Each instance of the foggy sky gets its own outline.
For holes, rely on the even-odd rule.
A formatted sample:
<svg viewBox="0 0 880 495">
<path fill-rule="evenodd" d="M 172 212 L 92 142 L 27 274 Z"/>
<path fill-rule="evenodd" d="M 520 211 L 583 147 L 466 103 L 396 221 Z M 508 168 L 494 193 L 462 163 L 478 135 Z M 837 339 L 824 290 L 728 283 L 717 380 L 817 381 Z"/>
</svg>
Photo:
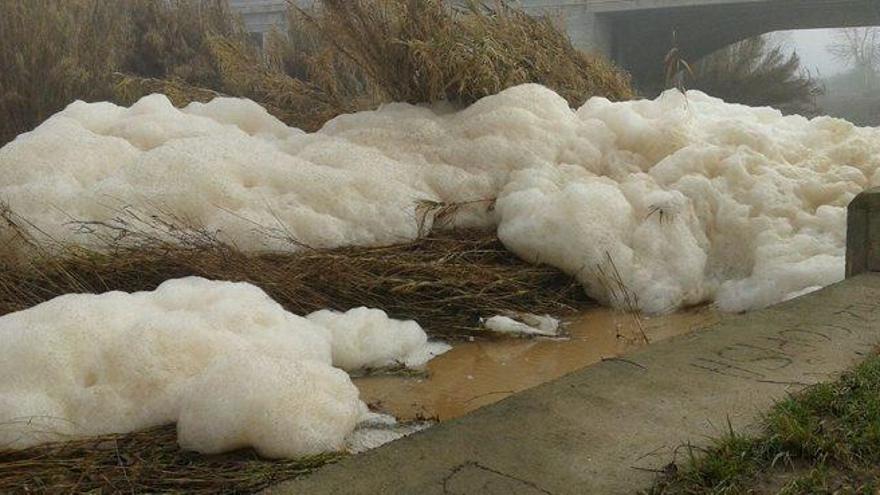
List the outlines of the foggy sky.
<svg viewBox="0 0 880 495">
<path fill-rule="evenodd" d="M 787 44 L 799 54 L 803 66 L 820 77 L 827 77 L 843 71 L 847 68 L 835 61 L 827 51 L 828 44 L 834 40 L 834 30 L 822 29 L 816 30 L 806 30 L 790 31 L 781 33 L 787 40 Z"/>
</svg>

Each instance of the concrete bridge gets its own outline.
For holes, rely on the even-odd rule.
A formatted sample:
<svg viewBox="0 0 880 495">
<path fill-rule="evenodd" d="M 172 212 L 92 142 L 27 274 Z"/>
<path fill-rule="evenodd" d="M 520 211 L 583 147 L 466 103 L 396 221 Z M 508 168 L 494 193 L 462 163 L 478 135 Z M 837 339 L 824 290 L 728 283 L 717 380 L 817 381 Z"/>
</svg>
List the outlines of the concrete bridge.
<svg viewBox="0 0 880 495">
<path fill-rule="evenodd" d="M 546 14 L 560 19 L 575 45 L 583 49 L 599 52 L 609 57 L 632 73 L 636 82 L 644 86 L 651 86 L 662 78 L 664 57 L 672 47 L 674 31 L 683 58 L 691 62 L 735 42 L 769 32 L 784 30 L 880 25 L 880 0 L 512 0 L 511 4 L 537 14 Z M 256 33 L 269 31 L 273 26 L 283 26 L 283 12 L 287 4 L 286 0 L 230 0 L 233 7 L 244 13 L 249 30 Z M 314 0 L 299 0 L 306 3 Z"/>
<path fill-rule="evenodd" d="M 564 6 L 554 8 L 552 4 L 564 2 L 548 0 L 528 0 L 525 9 L 552 9 L 564 15 L 567 30 L 577 46 L 601 52 L 631 72 L 637 83 L 649 85 L 662 79 L 664 58 L 673 45 L 674 31 L 683 59 L 693 62 L 715 51 L 738 41 L 774 31 L 880 25 L 880 0 L 593 0 L 567 1 Z"/>
</svg>

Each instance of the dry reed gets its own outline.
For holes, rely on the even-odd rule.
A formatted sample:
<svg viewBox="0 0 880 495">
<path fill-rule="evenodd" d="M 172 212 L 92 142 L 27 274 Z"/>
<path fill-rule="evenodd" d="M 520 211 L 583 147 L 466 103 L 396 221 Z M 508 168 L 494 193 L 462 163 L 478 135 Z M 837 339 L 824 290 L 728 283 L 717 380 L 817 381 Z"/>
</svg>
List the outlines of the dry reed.
<svg viewBox="0 0 880 495">
<path fill-rule="evenodd" d="M 417 103 L 441 101 L 468 104 L 509 87 L 529 82 L 542 84 L 554 90 L 576 107 L 592 96 L 604 96 L 613 100 L 627 99 L 633 96 L 627 75 L 599 56 L 588 55 L 574 48 L 566 35 L 553 20 L 545 16 L 531 16 L 500 1 L 488 2 L 469 1 L 456 9 L 441 0 L 322 0 L 318 12 L 305 15 L 306 21 L 297 24 L 307 30 L 310 24 L 315 34 L 336 52 L 352 61 L 373 84 L 390 100 Z"/>
<path fill-rule="evenodd" d="M 0 451 L 0 493 L 54 494 L 61 493 L 184 493 L 189 494 L 254 493 L 273 484 L 303 475 L 327 463 L 339 459 L 342 454 L 329 454 L 293 460 L 269 460 L 261 458 L 253 450 L 244 450 L 218 455 L 202 455 L 181 450 L 177 444 L 175 426 L 167 425 L 133 433 L 102 436 L 34 447 L 29 449 Z"/>
<path fill-rule="evenodd" d="M 0 238 L 18 238 L 19 247 L 26 245 L 31 254 L 25 259 L 0 258 L 0 315 L 24 309 L 66 293 L 99 293 L 113 290 L 132 291 L 152 290 L 165 280 L 187 276 L 254 283 L 286 308 L 299 315 L 326 308 L 345 310 L 361 306 L 381 308 L 395 318 L 416 320 L 430 333 L 447 337 L 485 335 L 478 318 L 509 312 L 542 313 L 566 316 L 592 304 L 575 280 L 552 267 L 526 263 L 505 249 L 493 232 L 467 230 L 433 232 L 415 241 L 386 246 L 317 250 L 298 245 L 298 252 L 246 253 L 215 239 L 210 233 L 189 227 L 176 220 L 160 220 L 130 212 L 122 213 L 114 224 L 81 223 L 79 230 L 88 234 L 92 248 L 62 246 L 46 247 L 52 243 L 34 238 L 32 228 L 7 209 L 0 211 Z M 4 235 L 3 229 L 14 231 L 16 235 Z"/>
<path fill-rule="evenodd" d="M 288 17 L 289 30 L 271 35 L 262 54 L 249 40 L 239 20 L 222 0 L 68 0 L 6 0 L 0 4 L 0 28 L 4 41 L 0 51 L 0 109 L 0 145 L 29 130 L 77 98 L 88 101 L 109 100 L 126 105 L 155 90 L 170 93 L 174 104 L 181 106 L 216 94 L 252 98 L 286 123 L 312 132 L 339 114 L 374 108 L 386 101 L 429 103 L 443 100 L 465 105 L 514 85 L 530 82 L 546 85 L 576 105 L 595 95 L 617 100 L 633 97 L 627 76 L 604 59 L 579 52 L 550 18 L 530 16 L 499 1 L 488 6 L 473 1 L 465 8 L 453 9 L 439 0 L 323 0 L 311 11 L 291 10 Z"/>
<path fill-rule="evenodd" d="M 114 73 L 120 72 L 146 78 L 180 80 L 187 84 L 211 89 L 218 78 L 207 42 L 209 36 L 221 36 L 233 39 L 244 39 L 244 33 L 236 17 L 229 12 L 226 2 L 221 0 L 5 0 L 0 3 L 0 68 L 0 145 L 31 129 L 75 100 L 96 101 L 114 99 Z"/>
</svg>

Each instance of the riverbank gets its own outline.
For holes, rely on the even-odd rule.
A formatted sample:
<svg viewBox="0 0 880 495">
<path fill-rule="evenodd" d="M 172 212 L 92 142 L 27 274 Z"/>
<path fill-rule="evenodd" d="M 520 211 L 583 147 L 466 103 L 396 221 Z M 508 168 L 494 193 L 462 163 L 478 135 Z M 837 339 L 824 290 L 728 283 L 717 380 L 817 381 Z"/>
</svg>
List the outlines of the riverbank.
<svg viewBox="0 0 880 495">
<path fill-rule="evenodd" d="M 735 493 L 801 495 L 822 494 L 876 493 L 880 486 L 880 373 L 880 357 L 874 355 L 854 370 L 846 373 L 836 382 L 817 385 L 776 405 L 764 420 L 760 436 L 750 436 L 731 431 L 717 438 L 710 449 L 688 449 L 665 469 L 667 474 L 646 494 L 651 495 Z"/>
<path fill-rule="evenodd" d="M 761 311 L 733 317 L 702 331 L 670 339 L 619 359 L 605 361 L 517 395 L 469 415 L 416 434 L 389 445 L 324 468 L 311 475 L 270 489 L 267 493 L 506 493 L 632 493 L 647 488 L 677 454 L 684 455 L 688 446 L 704 448 L 725 431 L 748 431 L 776 402 L 811 385 L 832 379 L 870 355 L 880 340 L 877 329 L 880 318 L 880 274 L 863 274 L 816 292 Z M 400 476 L 401 466 L 406 466 L 406 476 Z"/>
</svg>

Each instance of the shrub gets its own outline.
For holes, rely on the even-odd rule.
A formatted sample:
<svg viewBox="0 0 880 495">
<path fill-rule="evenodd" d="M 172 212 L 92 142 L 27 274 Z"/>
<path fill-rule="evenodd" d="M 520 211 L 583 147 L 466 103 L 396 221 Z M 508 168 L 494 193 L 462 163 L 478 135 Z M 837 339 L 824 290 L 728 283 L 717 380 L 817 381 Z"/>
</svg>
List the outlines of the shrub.
<svg viewBox="0 0 880 495">
<path fill-rule="evenodd" d="M 548 17 L 532 17 L 499 1 L 492 6 L 472 1 L 458 9 L 451 9 L 441 0 L 323 0 L 323 10 L 309 18 L 321 36 L 338 52 L 354 62 L 389 100 L 417 103 L 444 100 L 465 105 L 511 86 L 529 82 L 540 83 L 556 91 L 575 106 L 592 96 L 600 95 L 617 100 L 633 97 L 627 76 L 601 57 L 588 55 L 575 49 L 565 34 Z"/>
<path fill-rule="evenodd" d="M 695 76 L 694 87 L 726 101 L 754 106 L 773 106 L 787 113 L 812 114 L 816 112 L 815 98 L 822 93 L 820 86 L 801 66 L 797 54 L 786 54 L 783 46 L 774 43 L 765 36 L 745 40 L 718 51 L 697 63 L 694 70 Z"/>
<path fill-rule="evenodd" d="M 125 73 L 154 78 L 168 78 L 186 81 L 191 84 L 214 89 L 219 88 L 220 80 L 209 45 L 210 39 L 220 37 L 244 41 L 246 35 L 243 26 L 229 8 L 226 0 L 124 0 L 119 7 L 123 9 L 122 15 L 128 18 L 130 24 L 126 32 L 125 49 L 118 70 Z"/>
<path fill-rule="evenodd" d="M 108 99 L 111 95 L 110 72 L 108 68 L 114 65 L 123 28 L 114 13 L 92 0 L 71 0 L 63 2 L 52 0 L 29 0 L 25 1 L 3 1 L 0 16 L 0 36 L 3 40 L 0 50 L 0 113 L 0 145 L 12 139 L 19 133 L 31 129 L 75 99 L 96 100 Z"/>
<path fill-rule="evenodd" d="M 108 100 L 127 105 L 149 92 L 166 92 L 177 105 L 209 99 L 219 94 L 252 98 L 286 123 L 312 132 L 337 115 L 372 108 L 385 101 L 428 103 L 442 100 L 464 105 L 514 85 L 529 82 L 545 84 L 577 106 L 595 94 L 621 100 L 632 96 L 628 76 L 603 59 L 579 52 L 549 18 L 529 16 L 500 2 L 488 7 L 474 1 L 459 9 L 450 8 L 440 0 L 324 0 L 308 12 L 294 8 L 289 11 L 289 30 L 271 35 L 264 54 L 258 53 L 224 0 L 5 0 L 0 6 L 0 65 L 8 70 L 0 71 L 0 145 L 31 129 L 74 100 Z"/>
</svg>

